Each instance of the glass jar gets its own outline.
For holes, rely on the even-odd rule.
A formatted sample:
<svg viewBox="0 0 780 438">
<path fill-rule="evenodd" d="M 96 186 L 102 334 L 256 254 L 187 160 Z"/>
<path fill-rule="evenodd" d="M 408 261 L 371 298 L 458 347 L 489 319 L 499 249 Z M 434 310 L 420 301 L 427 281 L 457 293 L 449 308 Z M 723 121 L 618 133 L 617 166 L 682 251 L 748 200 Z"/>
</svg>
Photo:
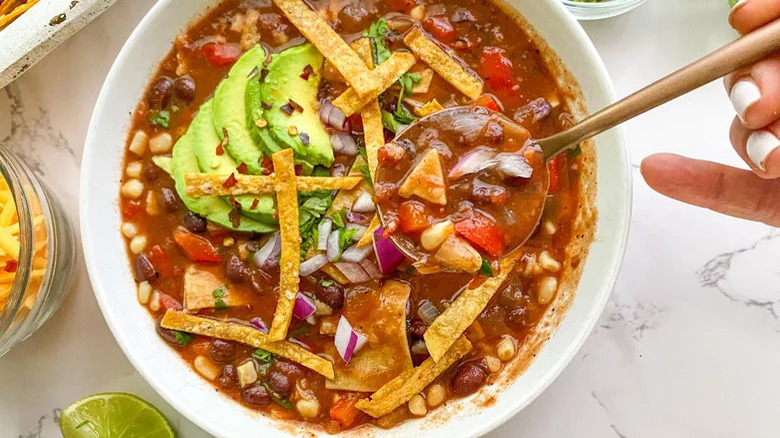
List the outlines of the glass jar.
<svg viewBox="0 0 780 438">
<path fill-rule="evenodd" d="M 7 353 L 11 348 L 31 335 L 59 308 L 70 286 L 75 264 L 76 247 L 72 225 L 59 203 L 23 162 L 6 150 L 0 148 L 0 203 L 3 207 L 0 211 L 0 357 Z"/>
<path fill-rule="evenodd" d="M 605 0 L 593 2 L 568 0 L 562 0 L 564 4 L 578 20 L 593 20 L 613 17 L 627 12 L 639 6 L 647 0 Z"/>
</svg>

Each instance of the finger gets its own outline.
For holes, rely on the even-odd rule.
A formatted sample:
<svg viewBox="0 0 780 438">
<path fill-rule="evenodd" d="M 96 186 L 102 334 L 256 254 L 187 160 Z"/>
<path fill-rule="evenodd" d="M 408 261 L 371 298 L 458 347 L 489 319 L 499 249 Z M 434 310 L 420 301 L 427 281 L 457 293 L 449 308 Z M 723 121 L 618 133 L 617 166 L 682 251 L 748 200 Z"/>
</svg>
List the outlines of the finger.
<svg viewBox="0 0 780 438">
<path fill-rule="evenodd" d="M 733 28 L 737 30 L 740 34 L 746 34 L 780 17 L 780 3 L 776 0 L 740 0 L 732 9 L 729 16 L 729 22 Z"/>
<path fill-rule="evenodd" d="M 778 119 L 780 115 L 780 54 L 761 61 L 749 68 L 732 73 L 725 78 L 725 85 L 734 108 L 743 124 L 750 129 L 758 129 L 768 125 Z M 776 1 L 780 5 L 780 0 Z"/>
<path fill-rule="evenodd" d="M 654 154 L 643 160 L 641 167 L 642 174 L 649 186 L 660 193 L 683 202 L 713 210 L 728 215 L 751 220 L 763 222 L 771 226 L 780 227 L 780 180 L 764 180 L 748 171 L 711 162 L 692 159 L 673 154 Z"/>
<path fill-rule="evenodd" d="M 745 128 L 736 117 L 732 124 L 730 134 L 731 141 L 736 151 L 758 176 L 765 179 L 771 179 L 780 178 L 780 121 L 776 121 L 763 129 L 757 130 L 750 130 Z"/>
</svg>

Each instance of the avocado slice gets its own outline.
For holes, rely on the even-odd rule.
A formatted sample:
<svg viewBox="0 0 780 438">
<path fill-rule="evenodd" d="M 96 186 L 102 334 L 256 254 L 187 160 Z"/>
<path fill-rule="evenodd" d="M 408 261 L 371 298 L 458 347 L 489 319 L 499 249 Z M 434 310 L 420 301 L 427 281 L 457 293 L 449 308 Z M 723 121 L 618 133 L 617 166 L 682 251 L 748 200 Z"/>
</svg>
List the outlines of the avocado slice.
<svg viewBox="0 0 780 438">
<path fill-rule="evenodd" d="M 264 111 L 262 107 L 261 88 L 262 86 L 258 76 L 257 80 L 251 79 L 247 85 L 245 95 L 245 104 L 247 115 L 247 125 L 253 140 L 259 145 L 265 154 L 269 157 L 283 148 L 271 137 L 267 128 L 259 128 L 254 121 L 264 117 Z"/>
<path fill-rule="evenodd" d="M 329 167 L 334 159 L 329 135 L 319 117 L 319 104 L 317 96 L 324 60 L 323 55 L 310 43 L 289 48 L 274 56 L 267 67 L 268 73 L 260 88 L 261 100 L 273 106 L 263 112 L 268 124 L 268 130 L 272 138 L 283 148 L 291 148 L 295 151 L 296 161 L 308 163 L 312 167 L 318 165 Z M 296 110 L 290 116 L 280 108 L 287 104 L 292 100 L 303 108 L 302 112 Z M 299 133 L 306 133 L 309 138 L 309 144 L 305 145 Z M 305 80 L 302 76 L 307 66 L 311 66 L 311 72 Z M 290 135 L 289 130 L 293 125 L 298 135 Z"/>
<path fill-rule="evenodd" d="M 212 196 L 193 198 L 186 195 L 184 177 L 185 173 L 196 173 L 200 171 L 194 152 L 192 140 L 192 134 L 189 130 L 188 133 L 181 137 L 174 146 L 172 160 L 173 175 L 177 192 L 187 208 L 191 211 L 224 228 L 244 232 L 268 233 L 277 229 L 270 225 L 242 216 L 238 227 L 232 225 L 229 215 L 232 209 L 222 198 Z"/>
<path fill-rule="evenodd" d="M 227 153 L 217 154 L 217 145 L 221 144 L 215 128 L 213 116 L 213 100 L 209 100 L 202 104 L 198 113 L 193 120 L 190 126 L 194 153 L 196 157 L 200 171 L 204 173 L 227 175 L 237 173 L 237 163 Z M 273 197 L 270 193 L 265 195 L 247 195 L 235 196 L 234 199 L 241 204 L 241 213 L 246 216 L 272 225 L 275 221 L 273 217 L 275 210 Z M 252 207 L 256 199 L 258 201 L 254 209 Z"/>
<path fill-rule="evenodd" d="M 217 87 L 214 97 L 213 111 L 215 128 L 220 140 L 224 137 L 222 127 L 228 132 L 229 140 L 225 148 L 237 163 L 246 163 L 249 174 L 262 174 L 262 164 L 263 152 L 253 140 L 246 123 L 245 92 L 247 85 L 252 79 L 248 77 L 254 68 L 262 68 L 262 64 L 266 57 L 264 49 L 258 44 L 240 57 L 232 67 L 227 77 Z"/>
</svg>

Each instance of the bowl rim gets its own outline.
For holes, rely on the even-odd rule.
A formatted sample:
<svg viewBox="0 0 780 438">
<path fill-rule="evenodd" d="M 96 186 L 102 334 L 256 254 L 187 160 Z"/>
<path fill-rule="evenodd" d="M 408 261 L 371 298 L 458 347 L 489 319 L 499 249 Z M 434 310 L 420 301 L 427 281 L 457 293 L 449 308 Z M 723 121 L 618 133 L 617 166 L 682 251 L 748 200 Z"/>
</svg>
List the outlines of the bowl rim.
<svg viewBox="0 0 780 438">
<path fill-rule="evenodd" d="M 79 199 L 80 230 L 85 262 L 94 294 L 108 326 L 124 354 L 149 385 L 174 409 L 203 430 L 216 436 L 224 436 L 225 430 L 217 423 L 208 422 L 180 395 L 163 383 L 151 364 L 134 355 L 111 311 L 110 298 L 100 265 L 104 263 L 93 249 L 93 237 L 89 228 L 95 219 L 89 216 L 93 168 L 99 165 L 95 158 L 99 131 L 100 110 L 110 105 L 108 89 L 114 83 L 118 82 L 122 72 L 123 61 L 135 48 L 147 28 L 157 23 L 158 15 L 176 1 L 172 0 L 163 0 L 156 2 L 135 28 L 124 44 L 107 75 L 95 105 L 89 127 L 82 159 Z M 632 179 L 629 151 L 626 147 L 622 126 L 613 130 L 615 146 L 620 149 L 625 161 L 621 165 L 626 171 L 623 192 L 627 205 L 620 207 L 614 218 L 623 226 L 622 233 L 614 233 L 613 256 L 606 267 L 602 281 L 603 289 L 597 296 L 597 300 L 588 306 L 585 321 L 567 343 L 567 348 L 559 353 L 541 380 L 528 394 L 518 400 L 503 398 L 499 404 L 503 406 L 499 415 L 481 416 L 479 426 L 463 432 L 462 437 L 480 436 L 494 429 L 511 418 L 533 401 L 562 373 L 591 334 L 611 295 L 625 254 L 630 226 L 632 191 Z M 585 57 L 592 65 L 592 71 L 602 89 L 602 94 L 610 101 L 615 101 L 615 91 L 606 67 L 589 37 L 560 0 L 544 0 L 549 6 L 550 12 L 570 35 L 576 39 L 585 50 Z M 190 23 L 202 15 L 203 9 L 192 13 Z M 180 367 L 190 370 L 182 360 Z M 115 188 L 118 200 L 119 193 L 118 184 Z M 603 226 L 600 217 L 598 224 Z"/>
</svg>

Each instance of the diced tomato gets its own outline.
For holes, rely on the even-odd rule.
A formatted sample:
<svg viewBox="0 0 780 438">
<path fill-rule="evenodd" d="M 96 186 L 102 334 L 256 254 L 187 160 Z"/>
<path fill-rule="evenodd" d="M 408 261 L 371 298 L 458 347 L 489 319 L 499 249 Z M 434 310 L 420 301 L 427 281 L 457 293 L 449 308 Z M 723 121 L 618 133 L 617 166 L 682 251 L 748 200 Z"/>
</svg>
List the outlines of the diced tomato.
<svg viewBox="0 0 780 438">
<path fill-rule="evenodd" d="M 329 412 L 331 419 L 339 423 L 342 428 L 347 428 L 353 425 L 357 419 L 361 416 L 362 412 L 354 406 L 363 397 L 358 393 L 348 393 L 346 394 L 341 394 L 331 408 Z"/>
<path fill-rule="evenodd" d="M 201 51 L 210 65 L 217 67 L 234 64 L 241 54 L 241 48 L 239 44 L 235 43 L 226 43 L 218 44 L 213 42 L 202 47 Z"/>
<path fill-rule="evenodd" d="M 424 204 L 418 201 L 404 201 L 399 208 L 399 219 L 402 232 L 407 233 L 413 233 L 422 231 L 430 225 L 430 219 L 428 211 Z"/>
<path fill-rule="evenodd" d="M 363 123 L 361 115 L 357 113 L 348 117 L 346 124 L 347 124 L 350 131 L 357 132 L 363 132 L 364 128 L 363 127 Z"/>
<path fill-rule="evenodd" d="M 565 155 L 557 155 L 548 163 L 549 183 L 548 193 L 557 193 L 562 189 L 566 189 L 568 186 L 567 174 L 565 172 L 567 165 L 567 161 Z"/>
<path fill-rule="evenodd" d="M 219 239 L 224 237 L 228 235 L 229 231 L 222 227 L 215 225 L 210 222 L 207 222 L 207 228 L 206 232 L 209 237 L 215 239 Z"/>
<path fill-rule="evenodd" d="M 171 265 L 167 255 L 163 249 L 158 245 L 154 245 L 149 252 L 148 256 L 153 265 L 159 274 L 164 277 L 171 277 L 173 274 L 173 269 Z"/>
<path fill-rule="evenodd" d="M 160 292 L 158 292 L 160 300 L 160 304 L 163 309 L 167 311 L 168 310 L 182 310 L 182 306 L 179 301 L 167 294 Z"/>
<path fill-rule="evenodd" d="M 143 208 L 140 202 L 135 200 L 124 201 L 123 210 L 123 216 L 128 219 L 133 217 L 143 210 Z"/>
<path fill-rule="evenodd" d="M 198 262 L 220 262 L 223 260 L 216 248 L 212 245 L 210 241 L 200 236 L 194 234 L 179 226 L 173 233 L 175 241 L 189 259 Z"/>
<path fill-rule="evenodd" d="M 512 71 L 513 66 L 511 61 L 507 56 L 505 50 L 494 46 L 489 46 L 484 48 L 480 56 L 480 64 L 483 76 L 490 87 L 495 90 L 502 90 L 512 88 L 515 84 L 515 82 Z"/>
<path fill-rule="evenodd" d="M 17 271 L 18 266 L 18 262 L 14 260 L 11 259 L 6 262 L 4 269 L 5 272 L 13 273 Z"/>
<path fill-rule="evenodd" d="M 457 37 L 457 33 L 447 17 L 429 17 L 424 20 L 423 24 L 423 28 L 434 36 L 438 40 L 443 43 L 449 44 L 455 41 Z"/>
<path fill-rule="evenodd" d="M 302 165 L 295 165 L 294 168 L 296 176 L 300 176 L 302 173 Z"/>
<path fill-rule="evenodd" d="M 269 175 L 274 172 L 272 159 L 268 156 L 263 156 L 263 158 L 261 163 L 262 171 L 263 175 Z"/>
<path fill-rule="evenodd" d="M 494 257 L 498 257 L 502 255 L 504 251 L 504 240 L 502 234 L 494 220 L 483 214 L 477 211 L 473 211 L 466 219 L 455 223 L 456 232 Z"/>
<path fill-rule="evenodd" d="M 491 110 L 498 112 L 503 112 L 503 106 L 496 96 L 491 94 L 483 94 L 475 100 L 473 102 L 475 105 L 484 107 Z"/>
</svg>

